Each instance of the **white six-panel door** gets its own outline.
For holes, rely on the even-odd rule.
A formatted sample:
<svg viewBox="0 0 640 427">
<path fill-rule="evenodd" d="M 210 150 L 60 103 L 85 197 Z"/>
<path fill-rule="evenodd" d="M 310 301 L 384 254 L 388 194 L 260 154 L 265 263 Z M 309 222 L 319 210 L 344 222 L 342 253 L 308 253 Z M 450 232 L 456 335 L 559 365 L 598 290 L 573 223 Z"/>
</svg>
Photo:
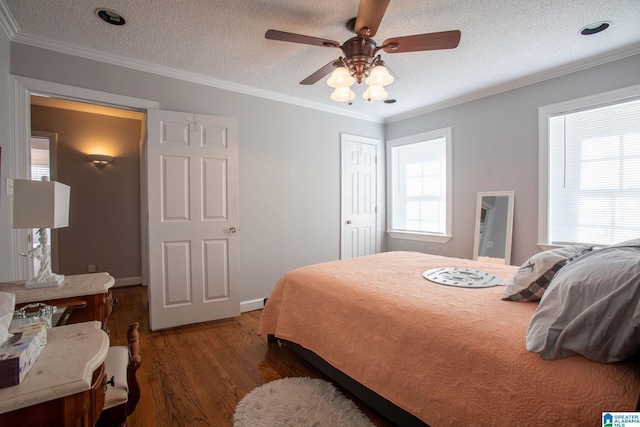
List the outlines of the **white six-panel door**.
<svg viewBox="0 0 640 427">
<path fill-rule="evenodd" d="M 347 259 L 376 253 L 378 231 L 377 226 L 377 195 L 378 187 L 377 178 L 378 168 L 377 164 L 378 140 L 351 135 L 343 134 L 341 138 L 342 152 L 341 156 L 342 166 L 342 210 L 341 259 Z"/>
<path fill-rule="evenodd" d="M 238 267 L 239 245 L 237 233 L 239 229 L 238 188 L 237 124 L 234 119 L 157 110 L 148 110 L 148 123 L 147 164 L 149 227 L 149 286 L 150 328 L 154 330 L 236 316 L 240 314 Z"/>
</svg>

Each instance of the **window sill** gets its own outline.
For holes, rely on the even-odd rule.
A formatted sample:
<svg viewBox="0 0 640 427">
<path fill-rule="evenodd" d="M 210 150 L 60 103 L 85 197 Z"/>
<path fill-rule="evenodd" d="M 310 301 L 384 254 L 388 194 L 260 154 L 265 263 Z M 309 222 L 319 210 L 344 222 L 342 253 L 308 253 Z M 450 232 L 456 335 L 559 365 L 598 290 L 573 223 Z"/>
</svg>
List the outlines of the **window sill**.
<svg viewBox="0 0 640 427">
<path fill-rule="evenodd" d="M 440 235 L 423 233 L 414 232 L 394 231 L 387 231 L 387 233 L 391 238 L 398 239 L 410 240 L 437 243 L 447 243 L 451 238 L 451 236 Z"/>
</svg>

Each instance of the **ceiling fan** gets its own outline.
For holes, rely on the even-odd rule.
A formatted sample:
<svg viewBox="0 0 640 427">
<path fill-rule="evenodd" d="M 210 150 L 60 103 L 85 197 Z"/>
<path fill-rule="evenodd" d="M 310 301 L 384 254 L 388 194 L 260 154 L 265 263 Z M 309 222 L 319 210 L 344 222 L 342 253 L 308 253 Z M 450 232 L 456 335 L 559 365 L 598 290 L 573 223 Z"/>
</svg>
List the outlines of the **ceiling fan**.
<svg viewBox="0 0 640 427">
<path fill-rule="evenodd" d="M 327 83 L 336 89 L 331 98 L 337 101 L 347 101 L 351 104 L 354 94 L 348 87 L 356 82 L 360 84 L 364 78 L 369 87 L 363 96 L 369 101 L 386 97 L 386 93 L 382 87 L 392 82 L 393 78 L 384 67 L 384 63 L 378 53 L 381 49 L 388 54 L 397 53 L 449 49 L 458 47 L 461 35 L 459 30 L 448 31 L 389 38 L 379 47 L 373 39 L 384 15 L 390 0 L 360 0 L 357 16 L 347 21 L 347 28 L 357 35 L 341 44 L 336 41 L 270 29 L 265 34 L 266 39 L 298 43 L 323 47 L 340 48 L 344 55 L 330 62 L 300 82 L 303 85 L 312 85 L 333 71 L 332 76 Z"/>
</svg>

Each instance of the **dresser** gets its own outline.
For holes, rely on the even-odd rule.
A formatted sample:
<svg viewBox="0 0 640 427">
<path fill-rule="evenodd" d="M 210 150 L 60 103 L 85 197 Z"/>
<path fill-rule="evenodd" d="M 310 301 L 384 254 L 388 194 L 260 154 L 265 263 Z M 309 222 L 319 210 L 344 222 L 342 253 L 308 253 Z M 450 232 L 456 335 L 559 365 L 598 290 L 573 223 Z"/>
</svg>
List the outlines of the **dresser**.
<svg viewBox="0 0 640 427">
<path fill-rule="evenodd" d="M 105 383 L 104 363 L 109 349 L 109 340 L 99 321 L 91 321 L 47 329 L 47 343 L 39 357 L 21 384 L 0 389 L 0 425 L 8 427 L 19 426 L 42 427 L 89 427 L 94 426 L 103 408 Z"/>
<path fill-rule="evenodd" d="M 114 285 L 114 278 L 107 273 L 97 273 L 74 275 L 67 275 L 59 287 L 54 287 L 26 290 L 23 283 L 9 283 L 0 285 L 0 291 L 15 293 L 16 310 L 30 303 L 39 302 L 66 308 L 70 313 L 66 323 L 70 324 L 95 320 L 101 322 L 103 330 L 108 331 L 107 320 L 112 310 L 113 301 L 110 288 Z"/>
</svg>

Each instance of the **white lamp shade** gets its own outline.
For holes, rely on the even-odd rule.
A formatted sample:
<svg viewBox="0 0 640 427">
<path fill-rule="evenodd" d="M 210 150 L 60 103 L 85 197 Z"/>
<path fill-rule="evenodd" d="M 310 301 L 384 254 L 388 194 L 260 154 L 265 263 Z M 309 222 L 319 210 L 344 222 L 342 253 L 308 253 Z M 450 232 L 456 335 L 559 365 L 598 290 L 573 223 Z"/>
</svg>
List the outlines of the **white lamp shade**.
<svg viewBox="0 0 640 427">
<path fill-rule="evenodd" d="M 334 91 L 331 95 L 331 99 L 338 102 L 344 102 L 353 100 L 355 97 L 355 93 L 347 86 L 348 87 L 336 88 Z"/>
<path fill-rule="evenodd" d="M 382 86 L 369 86 L 363 94 L 363 98 L 368 101 L 372 101 L 385 99 L 389 95 Z"/>
<path fill-rule="evenodd" d="M 64 184 L 52 181 L 14 180 L 13 213 L 13 228 L 58 228 L 67 227 L 69 223 L 69 213 L 70 187 Z"/>
<path fill-rule="evenodd" d="M 332 73 L 330 77 L 327 81 L 327 83 L 330 87 L 337 88 L 342 88 L 351 86 L 355 83 L 355 79 L 351 76 L 345 67 L 340 66 L 335 69 Z"/>
<path fill-rule="evenodd" d="M 394 79 L 392 75 L 388 71 L 385 67 L 381 65 L 376 65 L 372 70 L 369 76 L 365 80 L 365 84 L 372 86 L 385 86 L 393 83 Z"/>
</svg>

